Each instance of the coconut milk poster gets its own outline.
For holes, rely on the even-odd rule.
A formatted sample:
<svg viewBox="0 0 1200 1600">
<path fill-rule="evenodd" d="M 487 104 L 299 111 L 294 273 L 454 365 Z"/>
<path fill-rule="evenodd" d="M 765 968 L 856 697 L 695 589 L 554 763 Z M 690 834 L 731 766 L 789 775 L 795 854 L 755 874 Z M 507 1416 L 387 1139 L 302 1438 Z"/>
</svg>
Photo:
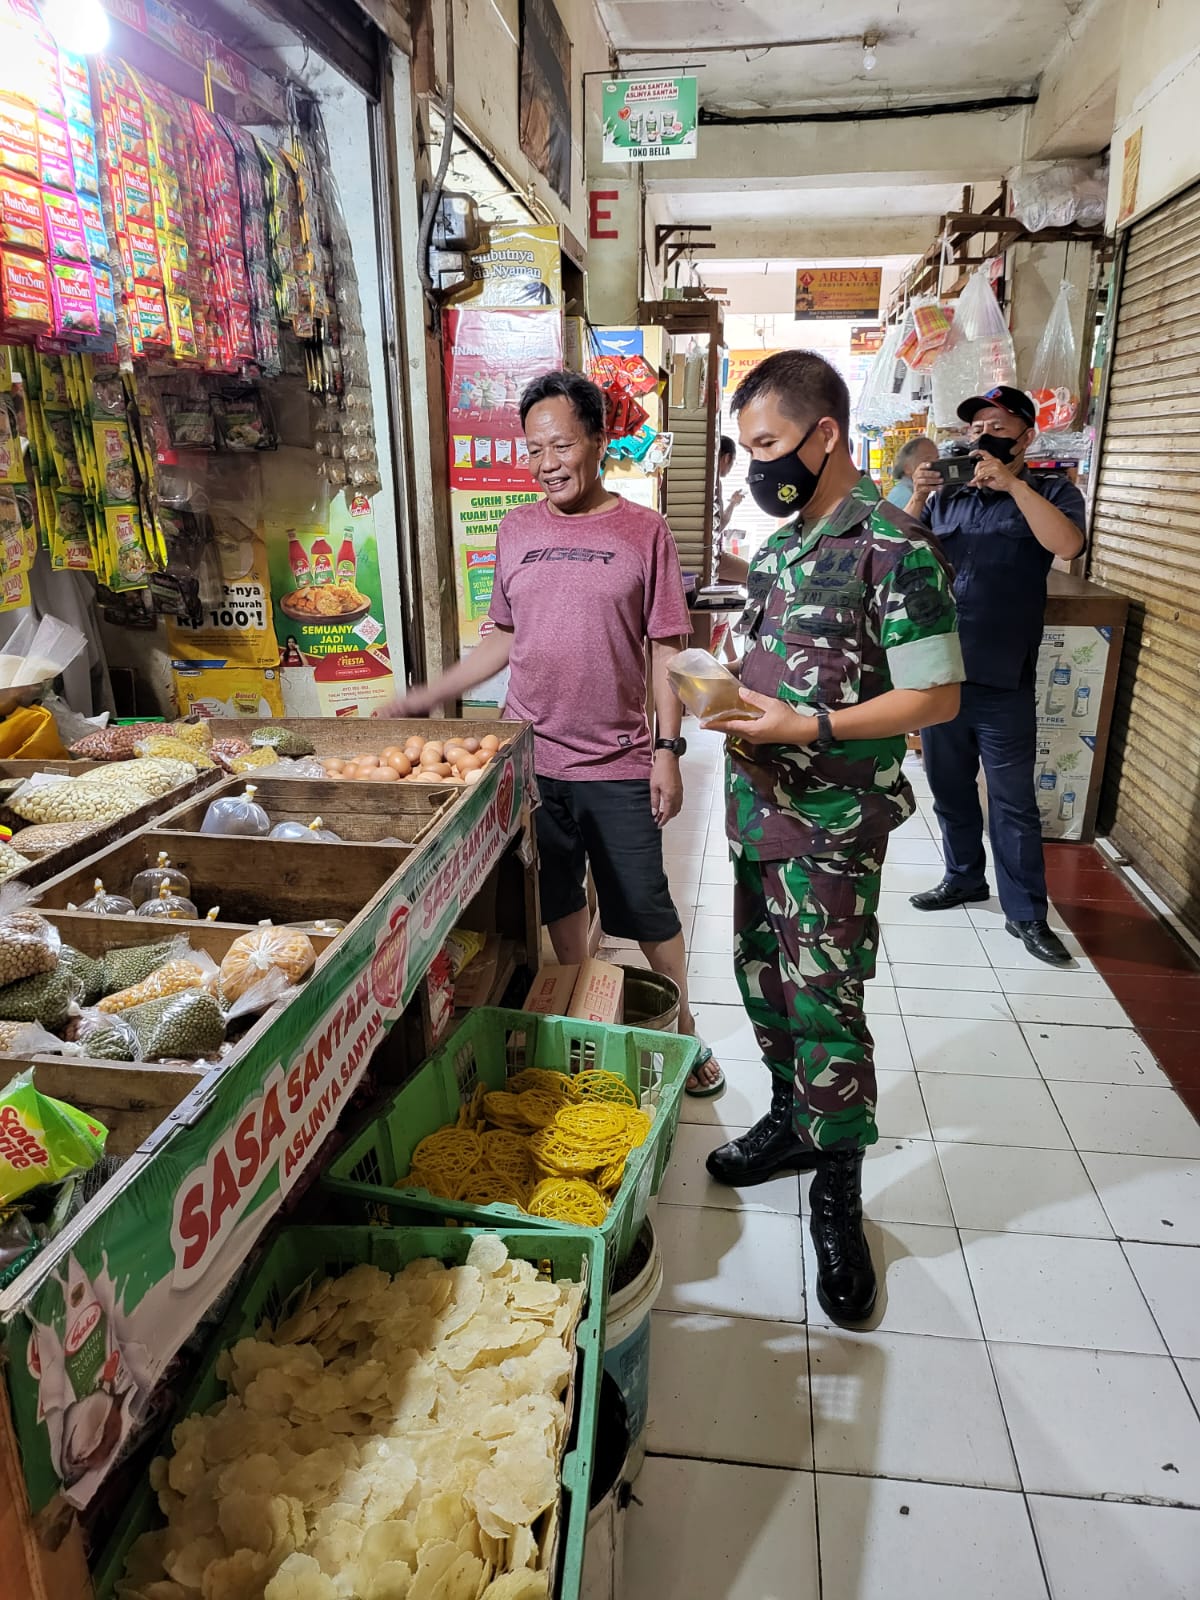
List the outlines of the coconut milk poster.
<svg viewBox="0 0 1200 1600">
<path fill-rule="evenodd" d="M 269 541 L 272 595 L 286 710 L 290 716 L 367 715 L 394 697 L 394 682 L 385 629 L 376 524 L 371 504 L 364 496 L 342 492 L 329 502 L 327 513 L 287 522 L 273 521 Z"/>
</svg>

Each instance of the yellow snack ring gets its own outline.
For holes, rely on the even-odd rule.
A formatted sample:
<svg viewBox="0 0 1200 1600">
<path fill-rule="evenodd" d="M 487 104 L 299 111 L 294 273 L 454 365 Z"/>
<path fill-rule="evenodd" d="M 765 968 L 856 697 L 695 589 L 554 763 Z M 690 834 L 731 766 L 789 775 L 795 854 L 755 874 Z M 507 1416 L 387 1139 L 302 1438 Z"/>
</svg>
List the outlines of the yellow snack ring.
<svg viewBox="0 0 1200 1600">
<path fill-rule="evenodd" d="M 605 1069 L 595 1068 L 580 1072 L 571 1081 L 571 1097 L 577 1101 L 595 1100 L 626 1105 L 636 1109 L 638 1103 L 636 1094 L 619 1076 Z"/>
</svg>

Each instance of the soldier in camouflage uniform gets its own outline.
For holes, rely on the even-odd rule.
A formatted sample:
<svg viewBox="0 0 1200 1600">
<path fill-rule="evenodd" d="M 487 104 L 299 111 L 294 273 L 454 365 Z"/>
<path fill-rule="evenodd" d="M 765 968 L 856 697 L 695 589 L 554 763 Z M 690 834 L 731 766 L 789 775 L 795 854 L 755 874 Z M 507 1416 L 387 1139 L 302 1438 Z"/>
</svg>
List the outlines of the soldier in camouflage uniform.
<svg viewBox="0 0 1200 1600">
<path fill-rule="evenodd" d="M 733 399 L 743 441 L 754 457 L 748 484 L 758 504 L 773 515 L 799 514 L 770 539 L 750 570 L 743 697 L 762 712 L 759 718 L 728 723 L 727 827 L 735 873 L 735 964 L 741 992 L 773 1082 L 772 1110 L 745 1134 L 711 1153 L 707 1168 L 717 1180 L 738 1186 L 762 1182 L 784 1169 L 816 1170 L 810 1197 L 820 1299 L 828 1314 L 849 1322 L 869 1317 L 877 1294 L 874 1271 L 862 1229 L 861 1178 L 863 1151 L 876 1140 L 873 1043 L 864 1014 L 864 984 L 876 970 L 878 897 L 888 834 L 914 812 L 914 799 L 902 769 L 906 730 L 954 717 L 963 673 L 949 571 L 937 547 L 911 518 L 882 501 L 874 484 L 855 467 L 847 446 L 849 397 L 838 373 L 815 354 L 787 352 L 770 358 L 747 377 Z"/>
</svg>

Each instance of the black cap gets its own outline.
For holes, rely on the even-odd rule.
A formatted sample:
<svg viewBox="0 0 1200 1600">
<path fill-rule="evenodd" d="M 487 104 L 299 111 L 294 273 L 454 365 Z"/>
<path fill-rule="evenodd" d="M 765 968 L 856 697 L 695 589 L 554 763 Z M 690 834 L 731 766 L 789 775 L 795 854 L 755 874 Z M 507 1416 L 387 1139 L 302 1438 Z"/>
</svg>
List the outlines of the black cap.
<svg viewBox="0 0 1200 1600">
<path fill-rule="evenodd" d="M 1031 427 L 1036 425 L 1037 409 L 1034 402 L 1028 394 L 1011 386 L 1001 385 L 990 389 L 983 394 L 967 399 L 958 406 L 957 415 L 964 422 L 970 423 L 979 411 L 988 407 L 997 407 L 1010 413 Z"/>
</svg>

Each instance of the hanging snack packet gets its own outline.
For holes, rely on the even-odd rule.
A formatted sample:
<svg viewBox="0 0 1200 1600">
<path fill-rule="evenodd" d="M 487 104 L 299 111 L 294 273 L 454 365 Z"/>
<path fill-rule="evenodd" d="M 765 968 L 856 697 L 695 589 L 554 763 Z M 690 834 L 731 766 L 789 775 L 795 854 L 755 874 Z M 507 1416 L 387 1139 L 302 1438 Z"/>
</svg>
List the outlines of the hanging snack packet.
<svg viewBox="0 0 1200 1600">
<path fill-rule="evenodd" d="M 58 190 L 73 191 L 75 186 L 74 170 L 69 132 L 64 119 L 39 113 L 37 123 L 40 180 L 42 184 Z"/>
<path fill-rule="evenodd" d="M 47 240 L 41 193 L 36 184 L 5 175 L 4 180 L 0 185 L 0 244 L 30 251 L 40 256 L 47 253 Z"/>
<path fill-rule="evenodd" d="M 0 94 L 0 166 L 11 172 L 36 180 L 39 176 L 37 129 L 37 116 L 32 107 L 13 95 Z"/>
<path fill-rule="evenodd" d="M 34 1086 L 32 1072 L 24 1072 L 13 1079 L 0 1094 L 0 1201 L 9 1202 L 43 1184 L 58 1183 L 75 1173 L 88 1170 L 103 1156 L 108 1129 L 68 1104 L 40 1094 Z"/>
<path fill-rule="evenodd" d="M 44 261 L 8 248 L 0 248 L 0 331 L 25 339 L 50 332 L 55 323 L 49 274 Z"/>
</svg>

